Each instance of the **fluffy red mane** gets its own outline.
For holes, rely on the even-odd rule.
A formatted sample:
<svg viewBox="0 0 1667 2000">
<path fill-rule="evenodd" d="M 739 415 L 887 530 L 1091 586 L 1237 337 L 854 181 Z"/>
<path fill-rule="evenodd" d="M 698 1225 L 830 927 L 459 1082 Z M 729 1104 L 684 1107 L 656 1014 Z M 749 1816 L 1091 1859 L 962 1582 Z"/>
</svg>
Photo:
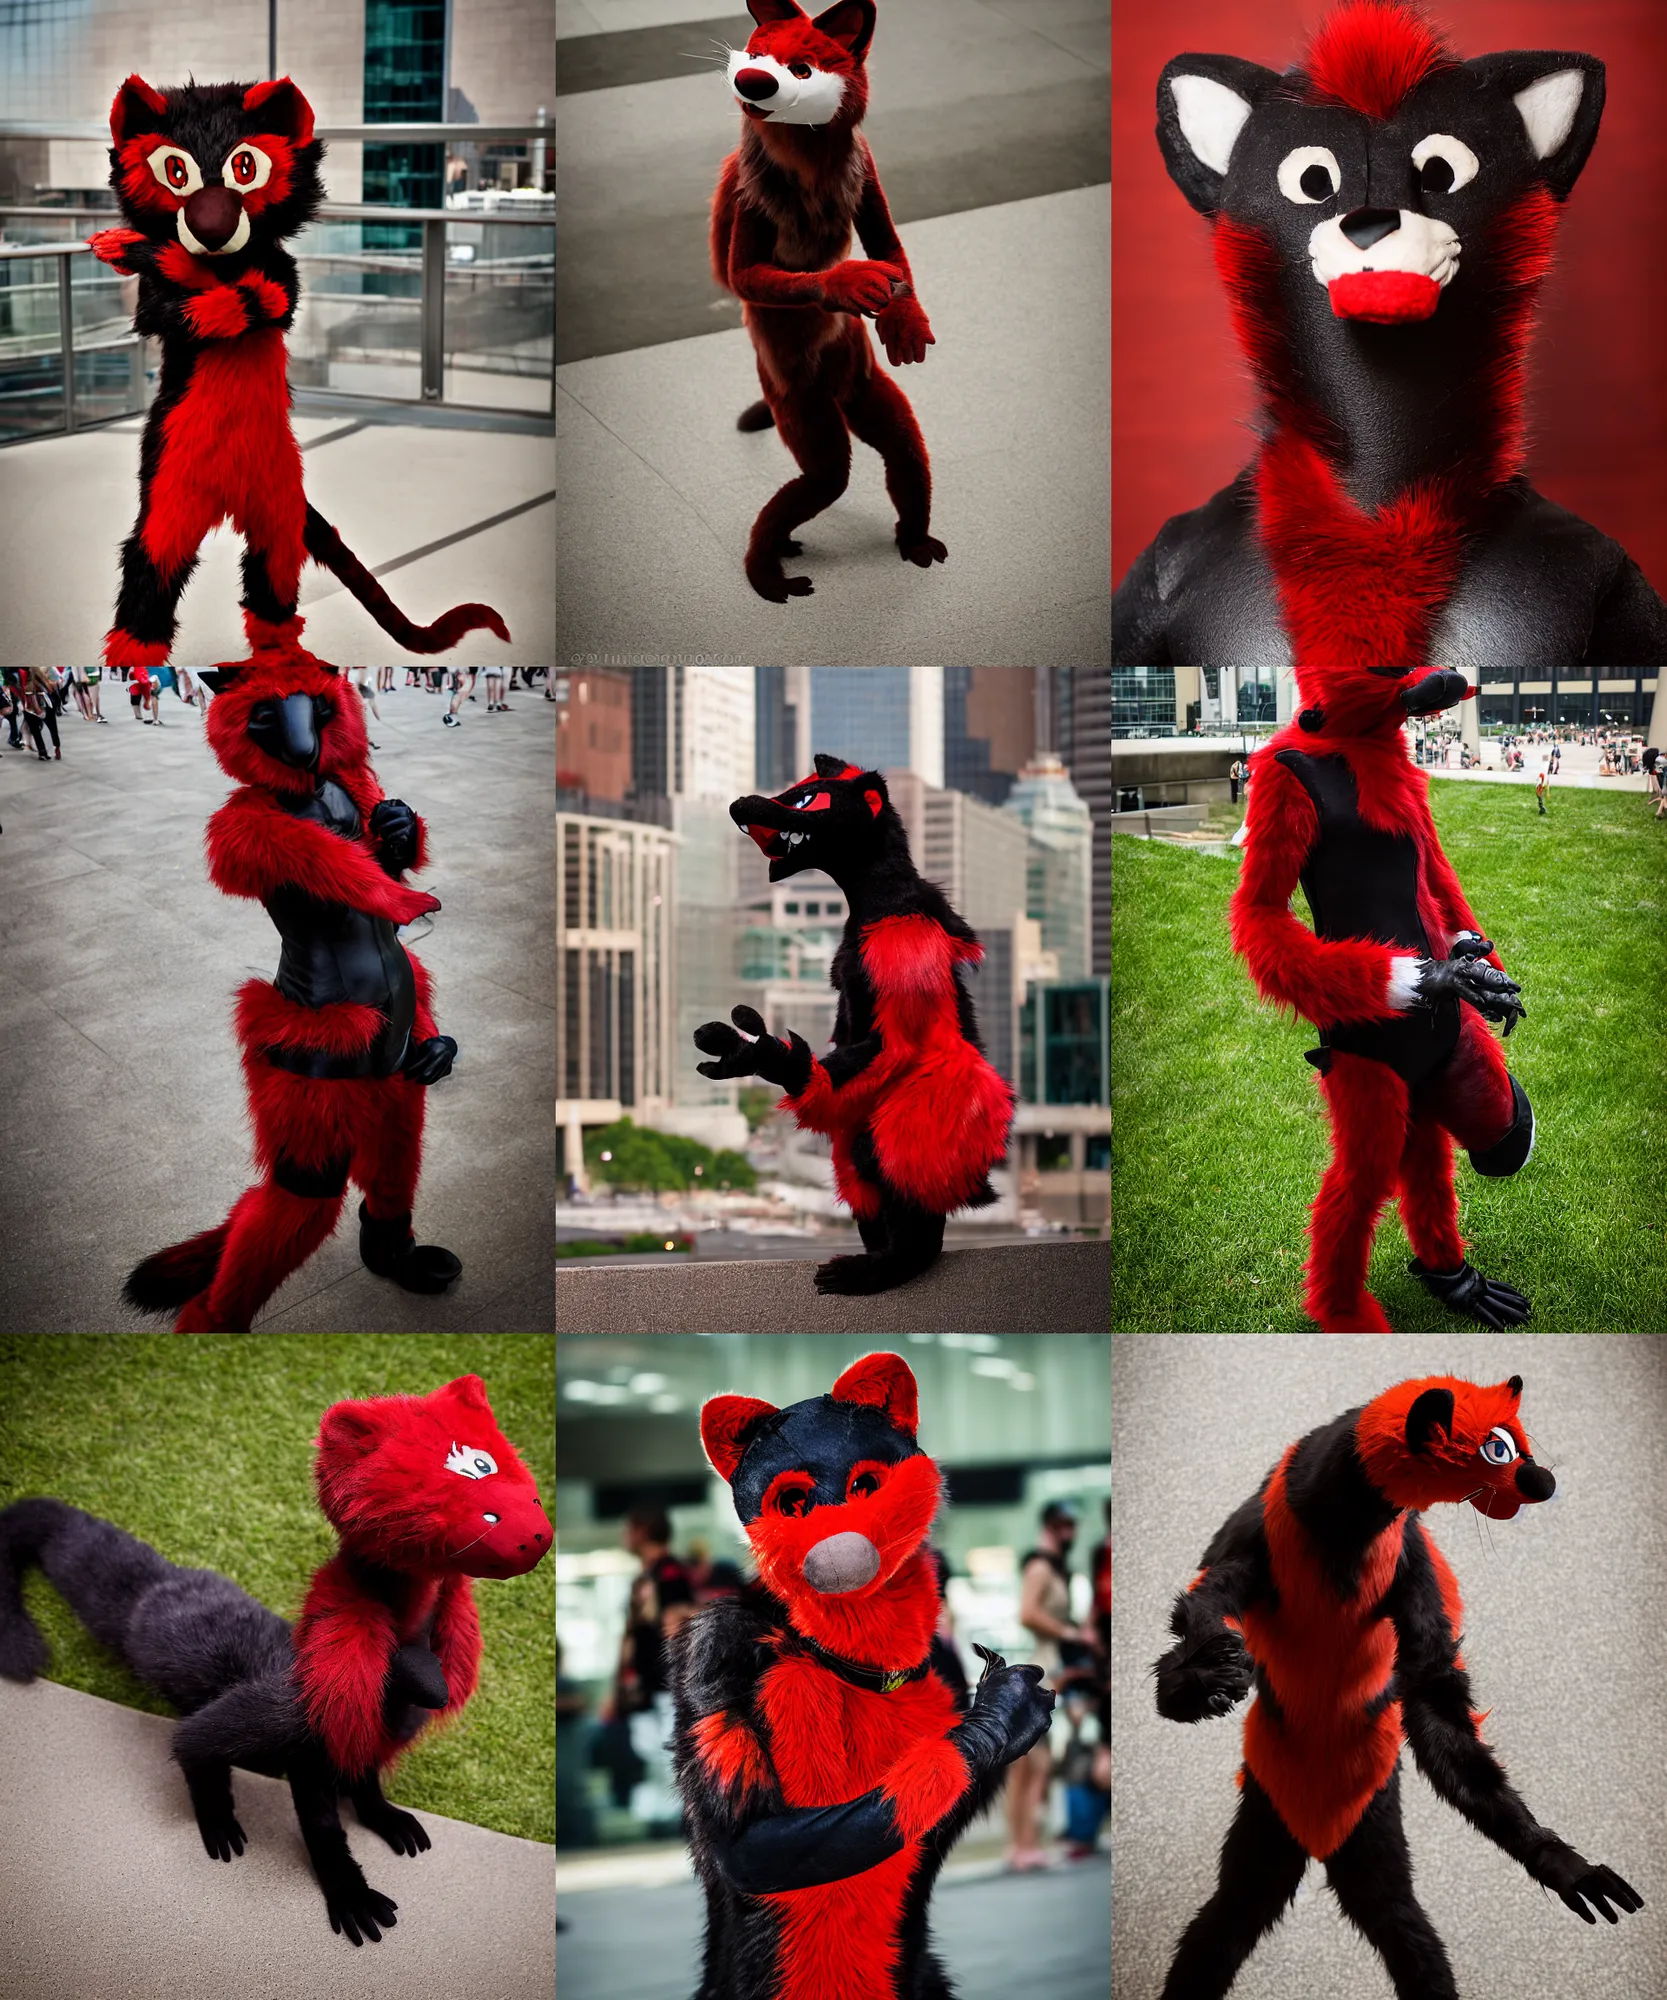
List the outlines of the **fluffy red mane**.
<svg viewBox="0 0 1667 2000">
<path fill-rule="evenodd" d="M 1418 11 L 1403 0 L 1350 0 L 1325 17 L 1311 36 L 1302 64 L 1310 101 L 1336 104 L 1376 118 L 1390 118 L 1404 98 L 1430 75 L 1455 63 L 1453 50 Z"/>
</svg>

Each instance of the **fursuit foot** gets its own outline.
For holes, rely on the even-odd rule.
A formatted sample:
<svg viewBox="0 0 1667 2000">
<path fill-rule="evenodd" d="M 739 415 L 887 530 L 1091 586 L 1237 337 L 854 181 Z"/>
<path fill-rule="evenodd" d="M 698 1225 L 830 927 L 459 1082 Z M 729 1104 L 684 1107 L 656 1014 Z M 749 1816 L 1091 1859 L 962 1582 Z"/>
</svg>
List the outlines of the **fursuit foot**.
<svg viewBox="0 0 1667 2000">
<path fill-rule="evenodd" d="M 815 1274 L 816 1289 L 820 1294 L 849 1296 L 872 1295 L 895 1288 L 921 1275 L 935 1259 L 923 1260 L 890 1252 L 875 1254 L 839 1256 L 817 1267 Z"/>
<path fill-rule="evenodd" d="M 946 562 L 947 548 L 942 542 L 928 534 L 908 534 L 900 524 L 894 532 L 900 558 L 922 568 L 929 568 L 932 564 Z"/>
<path fill-rule="evenodd" d="M 415 1816 L 388 1803 L 381 1809 L 356 1807 L 361 1825 L 378 1835 L 397 1853 L 413 1857 L 430 1848 L 431 1842 L 426 1830 Z"/>
<path fill-rule="evenodd" d="M 782 568 L 780 555 L 799 553 L 798 543 L 789 542 L 785 546 L 775 545 L 767 552 L 755 553 L 749 550 L 745 566 L 748 581 L 756 593 L 772 603 L 785 604 L 793 597 L 805 597 L 814 593 L 814 585 L 809 577 L 789 577 Z"/>
<path fill-rule="evenodd" d="M 1310 1299 L 1307 1310 L 1323 1331 L 1330 1333 L 1390 1333 L 1392 1329 L 1381 1307 L 1370 1293 L 1363 1291 L 1353 1303 L 1342 1307 Z"/>
<path fill-rule="evenodd" d="M 453 1253 L 438 1246 L 416 1244 L 412 1233 L 410 1211 L 389 1219 L 372 1218 L 362 1201 L 360 1207 L 360 1251 L 362 1263 L 375 1274 L 390 1279 L 405 1290 L 422 1294 L 438 1294 L 461 1275 L 462 1263 Z"/>
<path fill-rule="evenodd" d="M 1452 1311 L 1466 1314 L 1495 1331 L 1525 1323 L 1531 1316 L 1531 1304 L 1525 1296 L 1508 1285 L 1488 1279 L 1466 1261 L 1455 1272 L 1435 1272 L 1414 1257 L 1407 1268 L 1439 1302 Z"/>
</svg>

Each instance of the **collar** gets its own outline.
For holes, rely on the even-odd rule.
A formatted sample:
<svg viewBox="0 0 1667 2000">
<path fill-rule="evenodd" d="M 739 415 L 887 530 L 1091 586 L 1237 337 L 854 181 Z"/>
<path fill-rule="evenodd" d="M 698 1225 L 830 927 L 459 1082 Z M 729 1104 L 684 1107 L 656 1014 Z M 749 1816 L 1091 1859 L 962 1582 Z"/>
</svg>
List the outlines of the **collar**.
<svg viewBox="0 0 1667 2000">
<path fill-rule="evenodd" d="M 908 1670 L 876 1669 L 851 1661 L 829 1651 L 804 1635 L 794 1632 L 791 1644 L 813 1657 L 823 1666 L 848 1683 L 871 1692 L 888 1694 L 925 1677 L 930 1669 L 930 1655 Z"/>
</svg>

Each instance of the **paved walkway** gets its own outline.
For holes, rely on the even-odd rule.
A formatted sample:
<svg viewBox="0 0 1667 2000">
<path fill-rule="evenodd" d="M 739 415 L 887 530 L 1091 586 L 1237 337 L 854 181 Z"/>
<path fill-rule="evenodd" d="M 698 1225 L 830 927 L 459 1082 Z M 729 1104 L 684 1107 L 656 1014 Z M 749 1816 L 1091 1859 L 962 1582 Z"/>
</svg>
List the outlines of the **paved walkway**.
<svg viewBox="0 0 1667 2000">
<path fill-rule="evenodd" d="M 238 1771 L 233 1775 L 237 1815 L 248 1837 L 245 1853 L 228 1866 L 207 1858 L 169 1742 L 172 1722 L 44 1681 L 23 1687 L 0 1680 L 0 1989 L 11 2000 L 361 2000 L 397 1993 L 401 2000 L 549 2000 L 554 1978 L 555 1849 L 423 1811 L 432 1847 L 417 1857 L 398 1856 L 342 1809 L 349 1840 L 371 1884 L 399 1904 L 397 1923 L 379 1942 L 355 1948 L 331 1931 L 323 1899 L 306 1858 L 286 1783 Z"/>
<path fill-rule="evenodd" d="M 207 881 L 201 850 L 204 822 L 231 787 L 207 750 L 198 713 L 166 694 L 162 730 L 135 724 L 119 683 L 105 681 L 103 728 L 64 716 L 62 763 L 0 747 L 0 994 L 10 1053 L 0 1094 L 0 1212 L 12 1219 L 0 1268 L 0 1331 L 113 1331 L 136 1324 L 117 1303 L 122 1277 L 141 1256 L 218 1222 L 251 1176 L 241 1077 L 230 1017 L 233 990 L 251 973 L 272 976 L 277 937 L 260 906 L 221 896 Z M 404 687 L 380 698 L 384 719 L 368 718 L 381 783 L 428 818 L 434 861 L 424 881 L 445 907 L 412 929 L 436 984 L 438 1024 L 461 1044 L 456 1072 L 430 1092 L 418 1232 L 461 1256 L 465 1275 L 440 1299 L 415 1298 L 362 1268 L 350 1217 L 278 1295 L 256 1326 L 273 1331 L 547 1330 L 552 1328 L 553 1020 L 552 858 L 546 834 L 554 704 L 517 692 L 509 715 L 486 715 L 484 682 L 458 730 L 441 726 L 442 698 Z"/>
<path fill-rule="evenodd" d="M 554 440 L 548 433 L 365 421 L 367 413 L 349 406 L 337 414 L 296 415 L 308 497 L 409 617 L 425 624 L 460 602 L 482 601 L 499 610 L 513 637 L 508 648 L 491 633 L 473 633 L 443 659 L 449 663 L 551 663 L 554 643 Z M 84 664 L 99 659 L 119 583 L 119 546 L 131 530 L 137 502 L 140 420 L 69 436 L 45 438 L 0 450 L 0 518 L 6 522 L 6 589 L 0 596 L 0 664 Z M 228 525 L 211 533 L 182 599 L 174 659 L 192 667 L 247 657 L 239 604 L 243 543 Z M 309 648 L 340 666 L 410 660 L 329 572 L 309 563 L 302 575 L 301 605 Z"/>
</svg>

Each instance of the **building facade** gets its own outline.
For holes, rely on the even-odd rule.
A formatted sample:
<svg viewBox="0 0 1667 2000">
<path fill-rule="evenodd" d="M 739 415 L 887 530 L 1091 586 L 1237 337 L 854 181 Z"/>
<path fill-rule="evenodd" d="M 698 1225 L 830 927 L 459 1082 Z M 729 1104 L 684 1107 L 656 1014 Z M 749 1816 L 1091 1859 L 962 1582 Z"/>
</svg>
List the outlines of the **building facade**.
<svg viewBox="0 0 1667 2000">
<path fill-rule="evenodd" d="M 631 681 L 624 672 L 596 671 L 555 673 L 553 684 L 556 706 L 556 778 L 558 790 L 579 791 L 599 800 L 623 801 L 629 793 L 632 778 Z"/>
<path fill-rule="evenodd" d="M 632 789 L 634 797 L 709 797 L 728 801 L 755 789 L 756 670 L 742 667 L 660 666 L 632 668 Z"/>
<path fill-rule="evenodd" d="M 944 668 L 863 668 L 813 667 L 809 669 L 811 708 L 811 751 L 841 756 L 867 770 L 913 770 L 930 785 L 943 787 L 945 774 Z"/>
<path fill-rule="evenodd" d="M 1093 950 L 1093 820 L 1058 756 L 1041 753 L 1023 770 L 1002 811 L 1014 816 L 1029 833 L 1026 912 L 1041 924 L 1043 947 L 1057 955 L 1060 977 L 1069 982 L 1089 977 Z"/>
<path fill-rule="evenodd" d="M 944 782 L 947 789 L 967 793 L 994 807 L 1001 806 L 1022 767 L 1035 753 L 1035 669 L 1006 667 L 945 667 L 944 671 Z"/>
<path fill-rule="evenodd" d="M 1091 817 L 1094 829 L 1091 860 L 1093 913 L 1090 970 L 1097 977 L 1110 978 L 1110 856 L 1111 822 L 1114 806 L 1110 745 L 1112 734 L 1112 671 L 1111 667 L 1059 667 L 1053 670 L 1056 707 L 1055 747 Z"/>
</svg>

